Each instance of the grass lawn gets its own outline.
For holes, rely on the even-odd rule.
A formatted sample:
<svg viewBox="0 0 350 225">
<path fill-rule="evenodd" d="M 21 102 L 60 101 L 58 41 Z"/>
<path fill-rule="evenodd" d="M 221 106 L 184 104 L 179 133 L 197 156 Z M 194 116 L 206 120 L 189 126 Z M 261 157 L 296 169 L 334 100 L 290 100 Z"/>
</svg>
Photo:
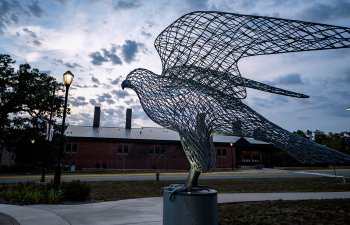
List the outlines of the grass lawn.
<svg viewBox="0 0 350 225">
<path fill-rule="evenodd" d="M 282 224 L 350 224 L 350 199 L 337 199 L 333 200 L 311 200 L 289 201 L 270 201 L 256 202 L 219 204 L 218 208 L 220 225 L 238 224 Z M 350 191 L 350 184 L 346 184 L 336 183 L 334 178 L 324 177 L 317 177 L 315 178 L 278 178 L 238 179 L 213 179 L 199 180 L 199 183 L 207 185 L 221 193 L 256 193 L 287 192 L 327 192 Z M 161 197 L 160 191 L 162 187 L 177 183 L 184 183 L 184 181 L 164 180 L 158 181 L 111 181 L 89 182 L 92 188 L 91 198 L 109 201 L 133 198 L 156 197 Z M 342 179 L 337 180 L 342 182 Z"/>
<path fill-rule="evenodd" d="M 97 171 L 62 171 L 61 175 L 75 175 L 96 174 L 133 174 L 138 173 L 136 174 L 143 173 L 147 173 L 154 174 L 154 176 L 157 172 L 162 173 L 184 173 L 188 174 L 190 170 L 138 170 L 132 170 L 128 169 L 130 170 L 126 170 L 123 172 L 122 170 L 112 171 L 107 170 Z M 1 176 L 12 176 L 17 175 L 24 176 L 39 175 L 43 174 L 41 170 L 33 170 L 32 169 L 31 174 L 21 173 L 2 173 Z M 234 169 L 234 171 L 231 171 L 231 169 L 218 169 L 214 172 L 244 172 L 238 169 Z M 46 171 L 45 175 L 54 175 L 54 171 Z"/>
<path fill-rule="evenodd" d="M 234 224 L 350 224 L 350 199 L 336 199 L 334 200 L 325 200 L 271 201 L 219 204 L 218 208 L 219 212 L 219 225 Z M 326 177 L 318 177 L 312 178 L 307 177 L 303 178 L 261 178 L 213 179 L 200 179 L 198 184 L 207 185 L 221 193 L 267 193 L 300 192 L 329 192 L 350 191 L 350 184 L 337 183 L 334 178 Z M 163 196 L 160 193 L 161 188 L 174 184 L 183 184 L 185 180 L 153 180 L 151 181 L 102 181 L 86 182 L 91 188 L 90 201 L 95 200 L 112 201 L 135 198 L 158 197 Z M 11 183 L 2 185 L 14 186 L 16 184 Z M 342 183 L 342 178 L 337 180 Z"/>
<path fill-rule="evenodd" d="M 346 224 L 350 224 L 350 199 L 328 199 L 326 200 L 309 200 L 287 201 L 277 200 L 279 201 L 271 201 L 255 202 L 239 203 L 219 204 L 218 208 L 219 216 L 219 225 L 229 225 L 233 224 L 237 225 L 244 224 L 274 225 L 305 224 L 309 225 L 310 224 L 337 224 L 341 225 Z"/>
<path fill-rule="evenodd" d="M 335 183 L 334 178 L 324 177 L 320 177 L 310 178 L 307 177 L 303 178 L 259 178 L 255 179 L 251 178 L 217 179 L 200 179 L 198 184 L 206 185 L 218 191 L 218 193 L 253 193 L 296 192 L 327 192 L 350 191 L 350 184 Z M 164 187 L 177 183 L 180 184 L 184 183 L 184 180 L 154 180 L 150 181 L 144 180 L 146 181 L 104 181 L 86 182 L 92 187 L 91 194 L 91 199 L 98 199 L 108 201 L 136 198 L 155 197 L 161 197 L 160 190 Z M 343 179 L 338 179 L 339 183 Z"/>
</svg>

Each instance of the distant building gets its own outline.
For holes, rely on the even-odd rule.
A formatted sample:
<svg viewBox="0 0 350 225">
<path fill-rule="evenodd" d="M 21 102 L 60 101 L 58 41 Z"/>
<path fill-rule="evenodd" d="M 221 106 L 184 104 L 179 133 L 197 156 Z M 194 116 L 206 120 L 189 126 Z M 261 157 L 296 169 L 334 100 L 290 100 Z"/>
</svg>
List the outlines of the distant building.
<svg viewBox="0 0 350 225">
<path fill-rule="evenodd" d="M 7 165 L 9 166 L 14 164 L 13 155 L 14 154 L 8 151 L 7 150 L 6 146 L 3 146 L 3 149 L 1 155 L 1 160 L 0 165 Z"/>
<path fill-rule="evenodd" d="M 189 163 L 183 150 L 179 136 L 177 132 L 163 128 L 131 128 L 131 109 L 128 109 L 126 119 L 126 128 L 100 127 L 100 108 L 96 106 L 95 111 L 93 126 L 69 126 L 65 132 L 68 142 L 65 147 L 66 156 L 64 158 L 62 163 L 65 170 L 73 171 L 75 170 L 79 171 L 85 168 L 132 169 L 157 169 L 186 170 L 190 168 Z M 237 167 L 240 165 L 248 165 L 263 164 L 267 167 L 269 163 L 268 153 L 272 151 L 273 149 L 271 144 L 250 138 L 230 136 L 214 136 L 214 143 L 217 159 L 217 168 L 226 168 Z M 229 143 L 233 143 L 232 148 Z"/>
</svg>

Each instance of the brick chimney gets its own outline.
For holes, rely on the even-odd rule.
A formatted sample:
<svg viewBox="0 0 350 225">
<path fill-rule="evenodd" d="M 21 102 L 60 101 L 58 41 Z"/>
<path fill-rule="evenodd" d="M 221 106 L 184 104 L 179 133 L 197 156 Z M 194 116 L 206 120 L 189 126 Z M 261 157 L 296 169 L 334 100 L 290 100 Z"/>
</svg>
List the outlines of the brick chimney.
<svg viewBox="0 0 350 225">
<path fill-rule="evenodd" d="M 99 127 L 100 125 L 100 116 L 101 112 L 100 107 L 95 106 L 94 114 L 93 127 Z"/>
<path fill-rule="evenodd" d="M 131 129 L 132 113 L 132 109 L 131 108 L 127 108 L 126 115 L 126 127 L 124 128 L 128 129 Z"/>
</svg>

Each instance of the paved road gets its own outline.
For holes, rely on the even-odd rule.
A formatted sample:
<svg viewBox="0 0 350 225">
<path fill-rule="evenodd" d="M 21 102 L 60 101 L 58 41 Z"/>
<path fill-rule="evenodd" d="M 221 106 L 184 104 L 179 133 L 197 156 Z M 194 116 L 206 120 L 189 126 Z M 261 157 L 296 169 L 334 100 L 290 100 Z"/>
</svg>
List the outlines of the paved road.
<svg viewBox="0 0 350 225">
<path fill-rule="evenodd" d="M 309 177 L 318 177 L 323 176 L 330 177 L 334 177 L 334 172 L 330 170 L 326 171 L 287 171 L 268 169 L 263 170 L 253 170 L 241 172 L 218 172 L 205 174 L 201 174 L 200 179 L 213 179 L 236 178 L 266 178 Z M 95 175 L 89 174 L 91 175 L 62 175 L 61 181 L 69 181 L 79 179 L 82 181 L 89 181 L 118 180 L 155 180 L 155 174 L 111 174 Z M 18 182 L 19 181 L 23 182 L 28 180 L 33 181 L 39 181 L 42 176 L 0 176 L 0 183 Z M 160 180 L 186 180 L 188 173 L 165 173 L 160 175 Z M 350 170 L 337 170 L 337 176 L 350 178 Z M 54 179 L 52 175 L 46 176 L 47 180 Z"/>
</svg>

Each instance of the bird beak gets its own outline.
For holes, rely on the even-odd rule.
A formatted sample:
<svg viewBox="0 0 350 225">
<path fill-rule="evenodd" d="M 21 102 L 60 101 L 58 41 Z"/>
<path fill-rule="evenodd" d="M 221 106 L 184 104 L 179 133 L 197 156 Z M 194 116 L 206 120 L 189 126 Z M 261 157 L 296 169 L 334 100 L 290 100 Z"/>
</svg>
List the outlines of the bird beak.
<svg viewBox="0 0 350 225">
<path fill-rule="evenodd" d="M 122 89 L 124 90 L 125 87 L 130 88 L 132 88 L 132 84 L 126 79 L 122 82 Z"/>
</svg>

